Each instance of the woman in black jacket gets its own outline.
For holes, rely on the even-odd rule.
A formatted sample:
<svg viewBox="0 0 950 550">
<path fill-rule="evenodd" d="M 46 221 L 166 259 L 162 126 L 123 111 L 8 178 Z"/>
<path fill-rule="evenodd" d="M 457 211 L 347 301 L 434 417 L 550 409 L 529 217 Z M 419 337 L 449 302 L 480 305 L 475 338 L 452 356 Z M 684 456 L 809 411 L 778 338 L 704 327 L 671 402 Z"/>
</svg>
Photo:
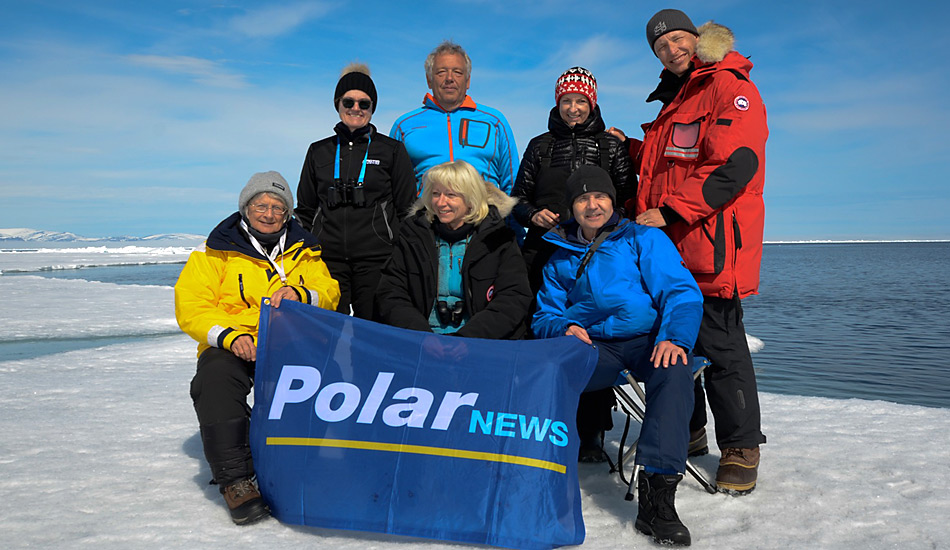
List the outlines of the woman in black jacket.
<svg viewBox="0 0 950 550">
<path fill-rule="evenodd" d="M 322 256 L 331 274 L 340 284 L 341 298 L 337 311 L 348 314 L 352 308 L 354 316 L 370 320 L 373 310 L 373 298 L 379 279 L 380 269 L 390 254 L 399 223 L 415 199 L 416 182 L 411 161 L 402 143 L 378 132 L 370 122 L 377 105 L 376 89 L 365 64 L 351 64 L 344 69 L 335 91 L 334 104 L 342 121 L 334 127 L 335 134 L 310 145 L 303 166 L 297 191 L 296 217 L 302 226 L 316 236 L 322 247 Z"/>
<path fill-rule="evenodd" d="M 619 139 L 608 134 L 597 103 L 597 86 L 595 77 L 584 67 L 572 67 L 559 76 L 555 88 L 556 105 L 550 112 L 547 132 L 532 139 L 527 146 L 512 193 L 518 200 L 513 212 L 517 221 L 529 229 L 521 250 L 527 266 L 532 295 L 536 295 L 542 283 L 542 269 L 557 247 L 541 238 L 545 233 L 570 218 L 571 206 L 567 201 L 566 180 L 581 165 L 598 165 L 609 173 L 617 194 L 616 203 L 618 212 L 628 198 L 636 197 L 636 174 L 627 150 Z M 579 459 L 584 462 L 601 462 L 607 459 L 603 452 L 604 427 L 612 429 L 611 407 L 614 403 L 613 391 L 608 389 L 583 393 L 579 403 L 577 421 L 581 445 Z"/>
<path fill-rule="evenodd" d="M 389 325 L 416 330 L 478 338 L 515 339 L 523 336 L 531 297 L 525 268 L 513 232 L 503 221 L 516 201 L 491 184 L 486 182 L 471 165 L 463 161 L 442 163 L 430 169 L 425 174 L 423 191 L 401 228 L 391 257 L 384 266 L 377 294 L 378 320 Z"/>
<path fill-rule="evenodd" d="M 511 195 L 519 200 L 512 213 L 517 221 L 529 229 L 522 250 L 528 269 L 532 292 L 536 294 L 541 285 L 541 270 L 556 247 L 540 238 L 549 230 L 570 217 L 570 205 L 566 203 L 566 179 L 579 165 L 597 165 L 608 172 L 617 191 L 617 206 L 622 207 L 627 198 L 636 197 L 636 176 L 628 153 L 620 140 L 608 134 L 597 103 L 597 87 L 595 77 L 583 67 L 574 67 L 564 72 L 558 79 L 555 88 L 556 105 L 550 112 L 548 124 L 549 131 L 534 138 L 528 143 Z"/>
</svg>

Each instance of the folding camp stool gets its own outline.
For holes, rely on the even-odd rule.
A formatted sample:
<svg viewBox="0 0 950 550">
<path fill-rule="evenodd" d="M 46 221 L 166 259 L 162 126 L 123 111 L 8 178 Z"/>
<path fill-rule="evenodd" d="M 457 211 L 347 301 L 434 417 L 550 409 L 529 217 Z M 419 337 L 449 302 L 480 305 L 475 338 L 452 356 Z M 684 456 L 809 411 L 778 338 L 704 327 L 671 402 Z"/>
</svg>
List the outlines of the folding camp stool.
<svg viewBox="0 0 950 550">
<path fill-rule="evenodd" d="M 618 471 L 622 480 L 626 482 L 623 472 L 623 464 L 629 460 L 635 454 L 639 438 L 632 443 L 625 452 L 623 449 L 629 427 L 630 418 L 634 418 L 642 424 L 645 417 L 646 397 L 644 390 L 629 370 L 625 369 L 621 373 L 617 384 L 613 388 L 621 409 L 627 416 L 627 420 L 621 441 L 620 450 L 621 454 L 616 465 L 612 465 L 612 471 Z M 686 470 L 693 477 L 711 494 L 717 493 L 717 488 L 698 470 L 687 459 Z M 692 366 L 694 381 L 698 378 L 706 367 L 712 363 L 704 357 L 694 356 Z M 628 487 L 628 491 L 625 497 L 626 500 L 632 500 L 640 468 L 634 468 Z M 632 389 L 632 393 L 626 390 L 627 386 Z"/>
</svg>

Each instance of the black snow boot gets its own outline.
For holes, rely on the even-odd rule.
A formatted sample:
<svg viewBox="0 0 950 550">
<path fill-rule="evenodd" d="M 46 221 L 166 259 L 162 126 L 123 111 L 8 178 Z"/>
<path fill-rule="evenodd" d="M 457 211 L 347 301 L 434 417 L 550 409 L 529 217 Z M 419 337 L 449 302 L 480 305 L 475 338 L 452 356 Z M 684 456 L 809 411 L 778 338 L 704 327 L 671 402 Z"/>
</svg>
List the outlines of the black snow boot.
<svg viewBox="0 0 950 550">
<path fill-rule="evenodd" d="M 213 483 L 217 483 L 228 507 L 232 520 L 239 525 L 251 524 L 268 516 L 269 512 L 253 481 L 255 477 L 250 449 L 248 432 L 249 422 L 246 417 L 231 420 L 200 427 L 204 452 L 212 471 Z"/>
<path fill-rule="evenodd" d="M 683 475 L 649 474 L 641 471 L 638 481 L 638 515 L 635 525 L 638 530 L 645 534 L 652 536 L 655 542 L 662 544 L 681 546 L 689 546 L 691 542 L 690 534 L 688 530 L 678 517 L 674 503 L 676 487 Z"/>
<path fill-rule="evenodd" d="M 579 449 L 579 456 L 578 461 L 582 463 L 601 463 L 606 462 L 608 458 L 604 449 L 604 444 L 605 432 L 602 431 L 592 436 L 581 438 Z"/>
</svg>

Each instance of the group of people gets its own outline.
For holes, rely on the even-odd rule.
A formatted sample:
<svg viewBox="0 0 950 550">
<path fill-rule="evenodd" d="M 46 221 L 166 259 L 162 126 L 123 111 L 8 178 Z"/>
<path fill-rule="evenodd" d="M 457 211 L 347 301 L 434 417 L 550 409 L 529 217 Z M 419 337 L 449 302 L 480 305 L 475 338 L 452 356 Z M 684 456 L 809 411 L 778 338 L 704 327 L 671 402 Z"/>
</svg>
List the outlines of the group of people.
<svg viewBox="0 0 950 550">
<path fill-rule="evenodd" d="M 675 512 L 674 495 L 688 456 L 708 453 L 705 415 L 707 394 L 721 454 L 716 484 L 724 491 L 745 495 L 755 487 L 762 435 L 755 378 L 742 320 L 741 299 L 757 291 L 763 227 L 764 150 L 767 133 L 765 106 L 748 74 L 753 64 L 734 50 L 731 31 L 711 22 L 697 29 L 685 13 L 667 8 L 654 15 L 645 27 L 648 44 L 663 66 L 658 87 L 646 100 L 662 102 L 659 113 L 638 141 L 605 124 L 597 99 L 597 79 L 583 67 L 571 67 L 558 78 L 547 132 L 530 141 L 519 164 L 512 132 L 503 114 L 468 97 L 472 61 L 459 45 L 444 41 L 424 60 L 428 92 L 421 107 L 398 118 L 387 137 L 370 122 L 379 100 L 367 66 L 354 63 L 343 70 L 332 100 L 340 119 L 332 136 L 309 145 L 295 196 L 278 172 L 256 173 L 239 194 L 238 211 L 219 224 L 189 259 L 175 288 L 176 315 L 181 328 L 199 342 L 197 372 L 190 386 L 206 457 L 235 523 L 246 525 L 269 514 L 255 483 L 249 443 L 247 398 L 253 379 L 261 299 L 278 308 L 283 300 L 299 301 L 407 329 L 488 339 L 574 337 L 597 348 L 599 360 L 578 408 L 579 461 L 603 461 L 604 432 L 611 428 L 612 387 L 620 370 L 628 369 L 646 385 L 647 405 L 635 462 L 639 465 L 637 529 L 659 541 L 688 546 L 691 536 Z M 692 379 L 692 354 L 709 358 L 704 385 Z"/>
</svg>

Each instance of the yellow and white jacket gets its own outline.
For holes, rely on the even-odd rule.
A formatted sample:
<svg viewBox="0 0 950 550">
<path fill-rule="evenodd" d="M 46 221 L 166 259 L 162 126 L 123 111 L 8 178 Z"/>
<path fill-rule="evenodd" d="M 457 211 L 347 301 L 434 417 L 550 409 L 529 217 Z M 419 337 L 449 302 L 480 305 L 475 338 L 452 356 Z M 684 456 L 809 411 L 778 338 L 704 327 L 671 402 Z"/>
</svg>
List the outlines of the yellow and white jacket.
<svg viewBox="0 0 950 550">
<path fill-rule="evenodd" d="M 205 243 L 192 252 L 175 286 L 175 314 L 180 328 L 198 342 L 198 355 L 210 347 L 228 349 L 237 337 L 246 334 L 257 340 L 261 301 L 282 287 L 289 286 L 297 292 L 301 302 L 332 310 L 336 308 L 340 298 L 339 283 L 332 278 L 321 256 L 321 250 L 314 237 L 302 229 L 292 218 L 288 223 L 284 250 L 273 261 L 284 270 L 285 281 L 268 259 L 252 246 L 246 234 L 240 227 L 241 215 L 235 212 L 213 230 Z"/>
</svg>

